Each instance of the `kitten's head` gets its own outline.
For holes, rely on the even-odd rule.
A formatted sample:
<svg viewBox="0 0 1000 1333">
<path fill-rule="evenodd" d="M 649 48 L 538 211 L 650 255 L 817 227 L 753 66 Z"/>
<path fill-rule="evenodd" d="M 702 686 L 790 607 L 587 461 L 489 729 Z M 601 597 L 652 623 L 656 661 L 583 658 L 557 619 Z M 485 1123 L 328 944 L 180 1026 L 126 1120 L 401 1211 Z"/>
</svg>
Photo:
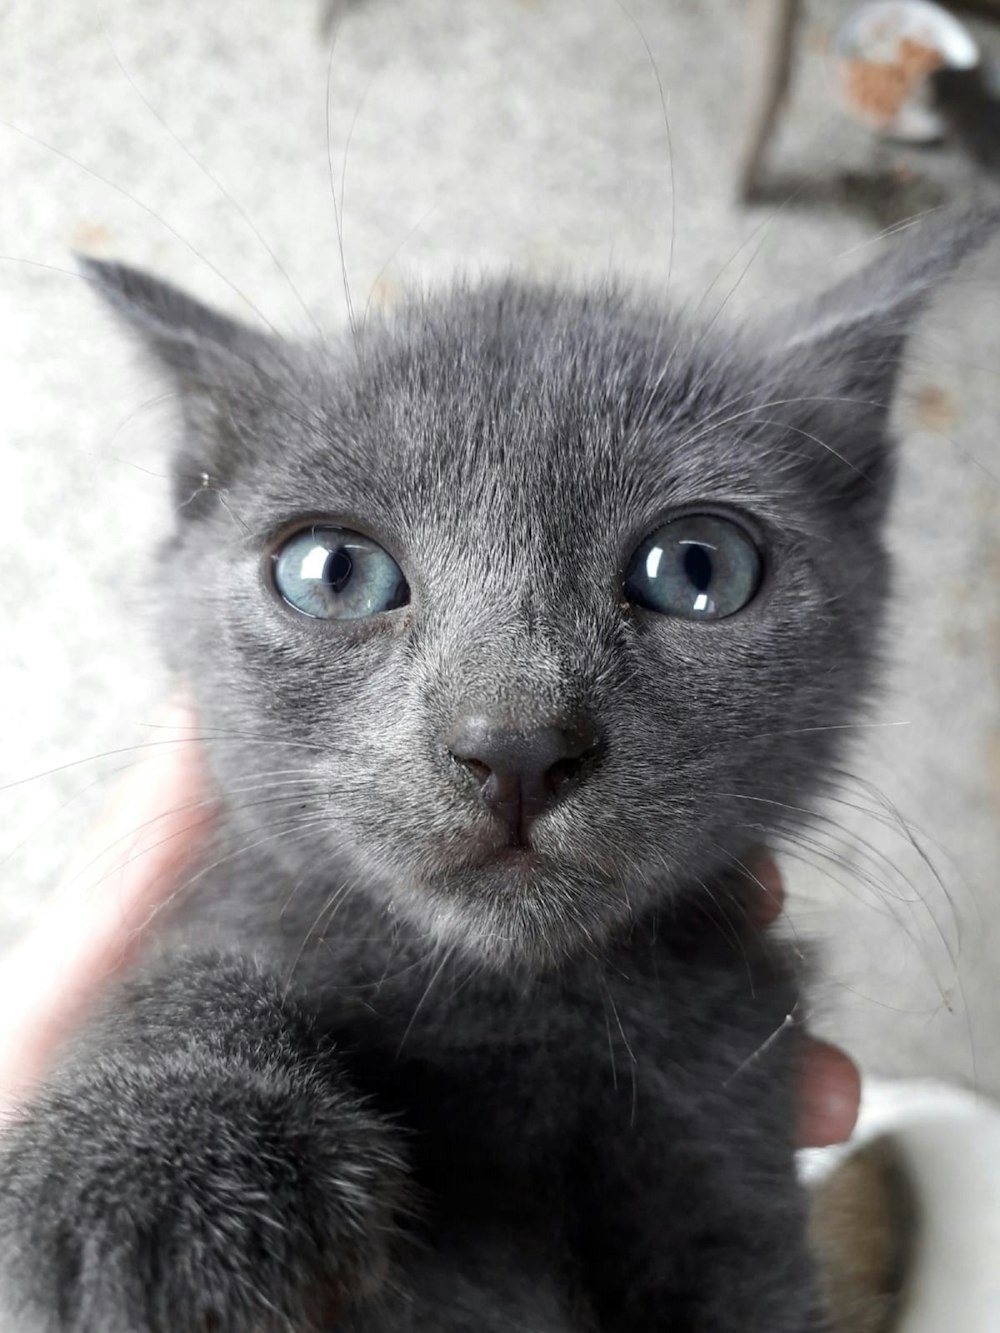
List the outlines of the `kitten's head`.
<svg viewBox="0 0 1000 1333">
<path fill-rule="evenodd" d="M 168 552 L 169 653 L 195 691 L 215 768 L 233 813 L 287 878 L 357 882 L 433 932 L 493 958 L 540 962 L 597 943 L 632 916 L 730 865 L 748 846 L 800 819 L 869 683 L 888 578 L 880 531 L 893 467 L 886 419 L 908 324 L 936 281 L 993 228 L 993 218 L 963 216 L 897 240 L 886 257 L 804 309 L 744 332 L 684 325 L 615 290 L 570 292 L 506 281 L 413 302 L 354 342 L 301 347 L 240 326 L 153 279 L 118 266 L 87 263 L 88 272 L 165 366 L 181 396 L 183 431 L 175 462 L 176 530 Z"/>
</svg>

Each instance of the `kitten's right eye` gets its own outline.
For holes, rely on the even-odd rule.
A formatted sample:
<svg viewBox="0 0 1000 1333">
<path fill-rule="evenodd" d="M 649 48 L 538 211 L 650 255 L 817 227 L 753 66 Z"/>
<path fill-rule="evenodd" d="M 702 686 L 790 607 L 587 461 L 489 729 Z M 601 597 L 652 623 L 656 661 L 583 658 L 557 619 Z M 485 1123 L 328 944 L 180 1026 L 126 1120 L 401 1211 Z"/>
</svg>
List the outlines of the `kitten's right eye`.
<svg viewBox="0 0 1000 1333">
<path fill-rule="evenodd" d="M 297 611 L 312 618 L 348 620 L 365 618 L 392 610 L 409 602 L 409 588 L 401 569 L 394 559 L 372 540 L 358 533 L 337 527 L 314 525 L 291 536 L 271 557 L 274 585 L 285 602 Z"/>
</svg>

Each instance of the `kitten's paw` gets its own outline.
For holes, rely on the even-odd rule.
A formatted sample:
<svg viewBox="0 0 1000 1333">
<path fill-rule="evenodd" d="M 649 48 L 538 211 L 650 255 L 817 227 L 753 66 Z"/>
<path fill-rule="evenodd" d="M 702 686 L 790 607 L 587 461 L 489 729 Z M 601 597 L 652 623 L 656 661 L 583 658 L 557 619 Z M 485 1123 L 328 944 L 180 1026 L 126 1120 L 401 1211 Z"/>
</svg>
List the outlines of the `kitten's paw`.
<svg viewBox="0 0 1000 1333">
<path fill-rule="evenodd" d="M 104 1058 L 49 1092 L 0 1138 L 0 1307 L 6 1315 L 2 1333 L 180 1333 L 326 1333 L 339 1310 L 376 1289 L 387 1263 L 394 1216 L 405 1202 L 406 1174 L 394 1135 L 352 1093 L 305 1069 L 189 1051 L 136 1064 Z"/>
</svg>

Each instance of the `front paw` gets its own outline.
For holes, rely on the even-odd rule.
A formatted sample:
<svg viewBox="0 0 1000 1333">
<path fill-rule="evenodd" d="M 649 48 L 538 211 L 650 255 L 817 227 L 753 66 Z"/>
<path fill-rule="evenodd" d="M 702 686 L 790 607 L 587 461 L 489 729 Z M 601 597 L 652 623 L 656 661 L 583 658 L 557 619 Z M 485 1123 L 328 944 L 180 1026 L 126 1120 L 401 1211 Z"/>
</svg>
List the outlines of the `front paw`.
<svg viewBox="0 0 1000 1333">
<path fill-rule="evenodd" d="M 139 1060 L 102 1056 L 51 1088 L 3 1136 L 0 1152 L 0 1306 L 8 1315 L 2 1329 L 36 1333 L 301 1333 L 328 1328 L 336 1313 L 372 1291 L 386 1268 L 393 1219 L 405 1196 L 405 1173 L 393 1133 L 347 1088 L 312 1069 L 264 1059 L 235 1059 L 230 1052 L 190 1049 Z"/>
</svg>

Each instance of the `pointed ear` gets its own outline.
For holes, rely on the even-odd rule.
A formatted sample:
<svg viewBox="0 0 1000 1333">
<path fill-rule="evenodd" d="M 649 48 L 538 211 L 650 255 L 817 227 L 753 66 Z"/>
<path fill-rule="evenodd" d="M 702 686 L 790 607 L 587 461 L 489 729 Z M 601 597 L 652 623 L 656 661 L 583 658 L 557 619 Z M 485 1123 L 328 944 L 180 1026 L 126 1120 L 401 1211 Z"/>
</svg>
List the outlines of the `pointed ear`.
<svg viewBox="0 0 1000 1333">
<path fill-rule="evenodd" d="M 875 489 L 891 470 L 888 418 L 907 340 L 916 318 L 944 280 L 968 256 L 1000 232 L 1000 206 L 967 211 L 948 211 L 929 216 L 889 240 L 881 257 L 813 300 L 780 315 L 765 333 L 770 346 L 765 354 L 766 373 L 779 388 L 771 397 L 790 400 L 777 413 L 804 437 L 809 431 L 831 446 L 827 451 L 798 448 L 816 469 L 817 480 L 832 483 L 830 465 L 837 465 L 843 481 L 850 483 L 850 472 Z M 851 493 L 858 496 L 864 488 L 854 485 Z"/>
<path fill-rule="evenodd" d="M 870 377 L 877 382 L 883 370 L 895 373 L 901 348 L 913 321 L 943 280 L 968 256 L 1000 231 L 1000 207 L 948 212 L 928 215 L 888 241 L 883 255 L 807 304 L 785 314 L 784 354 L 812 359 L 834 358 L 853 365 L 853 374 L 863 381 Z"/>
<path fill-rule="evenodd" d="M 86 278 L 173 383 L 179 396 L 183 434 L 174 462 L 175 491 L 179 501 L 187 501 L 206 475 L 222 486 L 230 480 L 253 433 L 253 420 L 280 395 L 283 362 L 278 341 L 198 302 L 173 285 L 126 265 L 77 256 L 77 262 Z"/>
<path fill-rule="evenodd" d="M 168 370 L 188 383 L 211 382 L 221 370 L 266 360 L 272 340 L 238 321 L 210 309 L 171 284 L 122 263 L 101 261 L 77 254 L 76 261 L 97 292 Z"/>
</svg>

